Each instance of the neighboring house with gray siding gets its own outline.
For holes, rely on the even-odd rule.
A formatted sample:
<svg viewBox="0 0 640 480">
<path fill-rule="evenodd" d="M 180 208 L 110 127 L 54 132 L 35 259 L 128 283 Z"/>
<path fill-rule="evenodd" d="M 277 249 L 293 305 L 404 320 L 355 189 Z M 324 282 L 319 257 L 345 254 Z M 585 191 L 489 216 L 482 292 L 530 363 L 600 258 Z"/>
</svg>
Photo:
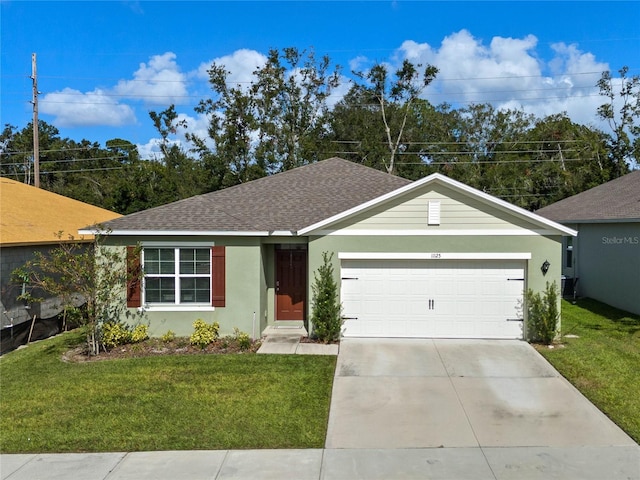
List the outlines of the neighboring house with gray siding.
<svg viewBox="0 0 640 480">
<path fill-rule="evenodd" d="M 575 231 L 436 173 L 414 182 L 338 158 L 332 158 L 261 179 L 122 217 L 104 224 L 110 232 L 106 245 L 130 253 L 130 265 L 142 265 L 144 281 L 129 285 L 121 300 L 132 310 L 145 311 L 151 335 L 160 336 L 172 329 L 177 335 L 190 335 L 194 320 L 218 321 L 221 335 L 231 334 L 235 327 L 257 338 L 267 326 L 306 326 L 311 332 L 312 284 L 325 252 L 331 253 L 345 319 L 344 337 L 407 337 L 524 338 L 526 326 L 521 307 L 525 288 L 543 292 L 546 282 L 561 281 L 562 236 L 574 235 Z M 141 256 L 134 255 L 136 245 L 142 245 Z"/>
<path fill-rule="evenodd" d="M 539 215 L 567 226 L 578 231 L 577 238 L 566 237 L 564 241 L 563 266 L 563 273 L 567 278 L 567 288 L 565 294 L 574 292 L 579 296 L 592 298 L 610 305 L 640 315 L 640 169 L 621 177 L 550 205 L 537 211 Z"/>
</svg>

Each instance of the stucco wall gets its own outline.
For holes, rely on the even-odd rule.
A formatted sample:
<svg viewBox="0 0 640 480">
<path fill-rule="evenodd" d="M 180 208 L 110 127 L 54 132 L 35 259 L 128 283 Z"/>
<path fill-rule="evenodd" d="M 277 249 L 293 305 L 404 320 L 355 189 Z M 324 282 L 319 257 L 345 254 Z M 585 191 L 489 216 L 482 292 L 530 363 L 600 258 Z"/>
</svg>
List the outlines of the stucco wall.
<svg viewBox="0 0 640 480">
<path fill-rule="evenodd" d="M 640 314 L 640 223 L 601 223 L 599 224 L 581 224 L 577 225 L 579 232 L 577 244 L 574 248 L 575 256 L 574 272 L 578 279 L 577 290 L 579 296 L 588 297 L 636 314 Z"/>
<path fill-rule="evenodd" d="M 123 253 L 126 245 L 135 245 L 138 240 L 143 246 L 151 244 L 155 246 L 159 244 L 174 247 L 192 245 L 194 241 L 201 245 L 226 245 L 225 253 L 226 273 L 226 300 L 225 307 L 209 307 L 189 310 L 181 307 L 176 307 L 170 310 L 151 307 L 144 309 L 143 323 L 148 323 L 150 336 L 161 336 L 169 330 L 173 331 L 179 336 L 189 336 L 193 331 L 192 323 L 197 319 L 201 319 L 208 323 L 216 321 L 220 324 L 220 334 L 224 336 L 233 334 L 234 326 L 251 336 L 259 337 L 267 322 L 263 314 L 267 307 L 266 275 L 264 270 L 263 249 L 259 238 L 237 237 L 202 237 L 189 240 L 177 237 L 161 239 L 157 237 L 135 238 L 118 237 L 109 240 L 110 248 L 118 248 Z M 121 302 L 125 302 L 125 294 L 123 290 Z M 129 309 L 133 315 L 138 309 Z"/>
<path fill-rule="evenodd" d="M 276 244 L 306 242 L 307 238 L 274 238 L 221 237 L 217 238 L 197 238 L 198 243 L 226 246 L 226 306 L 192 311 L 185 311 L 178 308 L 172 311 L 158 311 L 151 308 L 145 312 L 145 322 L 149 323 L 151 336 L 161 336 L 170 329 L 180 336 L 191 335 L 193 321 L 199 318 L 209 323 L 215 321 L 220 322 L 220 334 L 225 335 L 232 334 L 234 326 L 251 335 L 259 336 L 266 326 L 274 321 L 275 272 L 274 270 Z M 532 258 L 526 262 L 526 287 L 540 292 L 544 289 L 547 281 L 560 283 L 561 267 L 561 237 L 548 237 L 536 235 L 520 236 L 505 235 L 493 236 L 375 236 L 332 235 L 309 238 L 308 251 L 308 288 L 307 317 L 310 318 L 312 306 L 312 288 L 314 273 L 322 263 L 322 252 L 334 252 L 333 260 L 336 280 L 340 284 L 340 269 L 339 252 L 426 252 L 437 253 L 488 252 L 531 253 Z M 135 243 L 134 239 L 121 238 L 109 240 L 113 248 L 119 248 L 123 252 L 126 245 Z M 168 246 L 179 246 L 186 240 L 178 238 L 167 238 L 160 242 Z M 551 266 L 546 276 L 541 275 L 540 267 L 545 260 L 549 261 Z M 150 242 L 157 246 L 159 237 L 139 239 L 144 244 Z M 125 291 L 121 296 L 124 303 Z"/>
</svg>

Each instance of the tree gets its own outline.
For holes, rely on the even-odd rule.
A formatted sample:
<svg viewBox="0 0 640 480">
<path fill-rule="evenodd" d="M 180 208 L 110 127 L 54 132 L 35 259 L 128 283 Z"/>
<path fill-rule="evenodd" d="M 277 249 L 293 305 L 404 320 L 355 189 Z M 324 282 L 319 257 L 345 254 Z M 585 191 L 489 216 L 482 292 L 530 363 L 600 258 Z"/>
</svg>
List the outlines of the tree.
<svg viewBox="0 0 640 480">
<path fill-rule="evenodd" d="M 325 55 L 317 62 L 314 50 L 307 52 L 290 47 L 283 49 L 282 53 L 275 49 L 270 50 L 266 64 L 255 72 L 257 80 L 250 89 L 256 100 L 259 128 L 259 143 L 257 151 L 257 157 L 264 160 L 273 171 L 283 171 L 319 160 L 317 156 L 316 141 L 323 128 L 322 120 L 327 109 L 327 101 L 332 92 L 339 84 L 339 66 L 330 71 L 330 59 Z"/>
<path fill-rule="evenodd" d="M 617 82 L 612 78 L 610 71 L 605 71 L 597 83 L 600 95 L 606 97 L 607 101 L 596 110 L 599 118 L 607 122 L 613 133 L 609 141 L 609 150 L 612 158 L 617 167 L 616 176 L 620 176 L 628 172 L 628 164 L 633 163 L 637 164 L 640 159 L 640 126 L 637 122 L 640 117 L 640 75 L 629 77 L 627 76 L 629 68 L 625 66 L 619 70 L 620 77 Z M 619 90 L 616 91 L 615 83 L 619 83 Z"/>
<path fill-rule="evenodd" d="M 333 90 L 339 83 L 339 66 L 330 71 L 330 59 L 326 56 L 318 61 L 313 51 L 307 52 L 292 48 L 286 48 L 281 51 L 274 49 L 270 50 L 265 64 L 254 71 L 254 80 L 248 85 L 230 86 L 229 73 L 224 65 L 214 64 L 209 72 L 214 98 L 202 101 L 195 111 L 206 114 L 210 117 L 209 136 L 215 143 L 214 154 L 220 156 L 240 182 L 263 175 L 283 171 L 318 160 L 318 141 L 324 130 L 323 120 L 328 109 L 327 102 Z M 196 141 L 202 147 L 205 141 Z"/>
<path fill-rule="evenodd" d="M 175 135 L 179 128 L 187 128 L 186 120 L 180 120 L 173 104 L 166 109 L 160 112 L 150 111 L 149 115 L 161 137 L 160 147 L 162 156 L 158 161 L 162 165 L 159 186 L 154 192 L 158 197 L 152 200 L 153 206 L 168 203 L 197 195 L 205 192 L 205 179 L 207 175 L 202 163 L 196 159 L 189 156 L 184 150 L 179 143 L 169 139 L 169 135 Z"/>
<path fill-rule="evenodd" d="M 267 171 L 265 163 L 256 159 L 254 143 L 258 126 L 255 99 L 246 88 L 240 85 L 232 86 L 227 81 L 229 73 L 224 66 L 213 64 L 209 72 L 210 82 L 217 95 L 216 100 L 208 99 L 201 102 L 195 110 L 199 113 L 205 113 L 210 116 L 209 135 L 215 145 L 215 152 L 211 152 L 203 140 L 192 134 L 188 137 L 196 146 L 201 155 L 205 157 L 217 157 L 225 168 L 225 173 L 223 177 L 223 186 L 230 186 L 246 182 L 266 175 Z"/>
<path fill-rule="evenodd" d="M 316 338 L 323 343 L 327 343 L 338 340 L 341 332 L 341 328 L 343 321 L 341 313 L 342 307 L 338 300 L 338 289 L 337 284 L 334 278 L 334 270 L 331 262 L 333 253 L 323 252 L 323 263 L 314 274 L 314 284 L 312 285 L 313 299 L 313 306 L 311 322 L 313 327 L 312 336 Z"/>
<path fill-rule="evenodd" d="M 88 353 L 97 354 L 101 346 L 101 328 L 104 323 L 117 322 L 124 316 L 131 316 L 120 296 L 126 288 L 127 282 L 140 281 L 142 274 L 141 268 L 126 268 L 126 254 L 104 245 L 104 236 L 97 236 L 94 244 L 87 245 L 74 241 L 74 236 L 69 236 L 67 241 L 62 241 L 63 233 L 59 231 L 58 236 L 60 243 L 47 254 L 36 252 L 34 258 L 12 272 L 13 282 L 19 284 L 26 283 L 30 288 L 19 298 L 31 303 L 41 301 L 39 295 L 43 292 L 60 299 L 60 306 L 65 314 L 74 309 L 79 299 L 85 304 L 85 315 L 81 322 L 86 334 Z"/>
<path fill-rule="evenodd" d="M 367 72 L 352 72 L 364 83 L 356 84 L 355 89 L 360 90 L 361 96 L 367 103 L 374 102 L 379 106 L 379 112 L 384 128 L 386 144 L 389 151 L 388 161 L 384 162 L 387 173 L 396 173 L 396 156 L 403 147 L 405 130 L 413 103 L 427 86 L 436 78 L 438 70 L 435 66 L 427 65 L 422 73 L 419 69 L 423 66 L 419 64 L 416 65 L 405 59 L 399 69 L 395 72 L 392 78 L 386 65 L 376 64 Z"/>
</svg>

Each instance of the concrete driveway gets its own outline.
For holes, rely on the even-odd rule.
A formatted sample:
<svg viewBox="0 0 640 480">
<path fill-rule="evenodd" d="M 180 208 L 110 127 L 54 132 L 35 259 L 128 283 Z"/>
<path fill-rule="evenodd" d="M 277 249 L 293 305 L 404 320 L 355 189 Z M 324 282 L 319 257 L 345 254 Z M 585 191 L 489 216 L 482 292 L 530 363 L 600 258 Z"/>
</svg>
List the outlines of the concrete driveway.
<svg viewBox="0 0 640 480">
<path fill-rule="evenodd" d="M 359 473 L 364 467 L 376 472 L 375 478 L 392 478 L 396 467 L 384 462 L 383 452 L 407 450 L 402 469 L 413 465 L 429 478 L 640 478 L 640 451 L 638 445 L 585 398 L 527 343 L 518 341 L 406 339 L 345 339 L 341 343 L 333 389 L 326 447 L 328 455 L 339 455 L 340 449 L 353 449 L 342 467 Z"/>
</svg>

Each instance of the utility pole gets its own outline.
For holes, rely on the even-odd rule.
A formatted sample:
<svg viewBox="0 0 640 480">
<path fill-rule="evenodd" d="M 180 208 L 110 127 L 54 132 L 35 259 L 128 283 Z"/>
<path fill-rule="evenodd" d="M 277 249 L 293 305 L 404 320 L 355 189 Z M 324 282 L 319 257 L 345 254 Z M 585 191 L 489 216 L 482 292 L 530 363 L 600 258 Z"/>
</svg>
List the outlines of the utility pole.
<svg viewBox="0 0 640 480">
<path fill-rule="evenodd" d="M 40 187 L 40 177 L 39 154 L 39 140 L 38 117 L 38 99 L 37 76 L 36 53 L 32 53 L 32 70 L 33 98 L 32 102 L 33 104 L 33 142 L 34 174 L 34 186 L 38 188 Z"/>
</svg>

